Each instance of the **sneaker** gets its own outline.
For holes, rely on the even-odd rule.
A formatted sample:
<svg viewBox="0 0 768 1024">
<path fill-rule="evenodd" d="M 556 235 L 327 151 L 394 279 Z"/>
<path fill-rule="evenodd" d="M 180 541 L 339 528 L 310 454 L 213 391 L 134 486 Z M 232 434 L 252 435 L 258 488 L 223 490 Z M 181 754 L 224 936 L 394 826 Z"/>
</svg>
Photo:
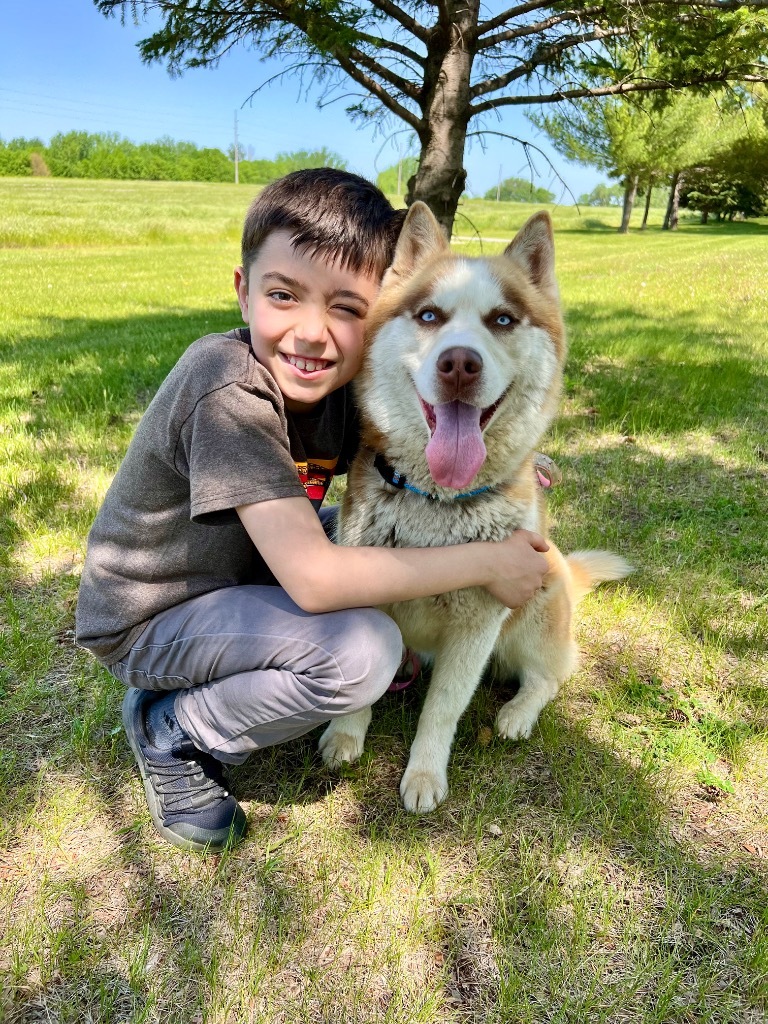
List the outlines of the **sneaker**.
<svg viewBox="0 0 768 1024">
<path fill-rule="evenodd" d="M 216 853 L 237 842 L 245 833 L 247 821 L 243 810 L 226 789 L 223 767 L 215 758 L 198 750 L 187 736 L 180 729 L 182 738 L 168 751 L 152 744 L 146 725 L 146 709 L 159 696 L 155 692 L 132 688 L 125 695 L 122 707 L 122 720 L 128 740 L 139 767 L 152 820 L 158 832 L 169 842 L 182 849 Z"/>
</svg>

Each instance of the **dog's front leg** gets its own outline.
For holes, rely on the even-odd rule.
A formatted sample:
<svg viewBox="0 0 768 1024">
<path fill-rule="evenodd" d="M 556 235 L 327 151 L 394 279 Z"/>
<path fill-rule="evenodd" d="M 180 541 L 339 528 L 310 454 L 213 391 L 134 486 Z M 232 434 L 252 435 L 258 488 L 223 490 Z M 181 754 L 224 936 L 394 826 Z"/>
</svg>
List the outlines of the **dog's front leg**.
<svg viewBox="0 0 768 1024">
<path fill-rule="evenodd" d="M 495 643 L 501 622 L 500 618 L 493 626 L 480 630 L 471 636 L 455 637 L 437 652 L 429 689 L 420 718 L 408 765 L 401 781 L 400 792 L 405 808 L 412 812 L 426 812 L 434 810 L 448 794 L 447 767 L 457 724 L 479 683 L 483 670 Z"/>
<path fill-rule="evenodd" d="M 365 737 L 372 718 L 372 708 L 368 707 L 354 713 L 332 719 L 319 740 L 319 747 L 324 763 L 330 767 L 338 767 L 343 763 L 350 763 L 356 761 L 362 753 Z"/>
</svg>

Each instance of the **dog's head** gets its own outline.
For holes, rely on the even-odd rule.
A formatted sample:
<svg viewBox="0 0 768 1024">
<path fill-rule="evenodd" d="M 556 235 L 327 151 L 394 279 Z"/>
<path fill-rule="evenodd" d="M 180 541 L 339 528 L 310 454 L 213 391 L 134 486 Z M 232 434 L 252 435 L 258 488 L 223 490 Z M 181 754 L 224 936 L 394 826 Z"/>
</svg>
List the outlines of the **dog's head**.
<svg viewBox="0 0 768 1024">
<path fill-rule="evenodd" d="M 555 413 L 566 347 L 554 270 L 554 248 L 551 221 L 546 212 L 532 216 L 500 257 L 470 258 L 452 254 L 440 227 L 427 205 L 417 202 L 409 209 L 392 262 L 368 321 L 366 358 L 358 384 L 366 442 L 395 457 L 413 479 L 423 474 L 439 486 L 460 491 L 474 482 L 501 481 L 534 446 Z"/>
</svg>

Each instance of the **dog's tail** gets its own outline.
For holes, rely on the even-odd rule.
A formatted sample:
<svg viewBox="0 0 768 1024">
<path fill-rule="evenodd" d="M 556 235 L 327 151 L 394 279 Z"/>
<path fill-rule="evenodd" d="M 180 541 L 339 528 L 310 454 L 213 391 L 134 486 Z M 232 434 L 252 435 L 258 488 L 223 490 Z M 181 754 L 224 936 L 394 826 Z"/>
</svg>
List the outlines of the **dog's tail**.
<svg viewBox="0 0 768 1024">
<path fill-rule="evenodd" d="M 573 587 L 574 600 L 578 601 L 600 583 L 606 581 L 622 579 L 634 571 L 634 567 L 621 557 L 609 551 L 603 550 L 574 551 L 567 556 L 566 560 L 570 570 Z"/>
</svg>

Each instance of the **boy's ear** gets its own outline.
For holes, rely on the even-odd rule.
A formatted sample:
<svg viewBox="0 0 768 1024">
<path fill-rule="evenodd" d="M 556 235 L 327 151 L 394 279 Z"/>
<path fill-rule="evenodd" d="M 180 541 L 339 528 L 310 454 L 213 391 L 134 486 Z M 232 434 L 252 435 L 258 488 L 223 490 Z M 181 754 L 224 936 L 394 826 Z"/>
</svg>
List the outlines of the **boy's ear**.
<svg viewBox="0 0 768 1024">
<path fill-rule="evenodd" d="M 413 274 L 417 268 L 432 257 L 449 249 L 449 244 L 440 225 L 427 205 L 420 201 L 415 201 L 409 209 L 398 239 L 392 264 L 386 273 L 382 282 L 383 287 L 392 282 L 392 278 L 407 278 Z"/>
<path fill-rule="evenodd" d="M 234 285 L 240 307 L 242 317 L 245 323 L 249 324 L 249 307 L 248 284 L 247 276 L 241 266 L 237 266 L 234 270 Z"/>
<path fill-rule="evenodd" d="M 504 252 L 504 256 L 515 260 L 522 265 L 535 285 L 543 291 L 556 295 L 558 291 L 554 271 L 555 265 L 554 238 L 551 218 L 547 212 L 542 211 L 529 218 Z"/>
</svg>

